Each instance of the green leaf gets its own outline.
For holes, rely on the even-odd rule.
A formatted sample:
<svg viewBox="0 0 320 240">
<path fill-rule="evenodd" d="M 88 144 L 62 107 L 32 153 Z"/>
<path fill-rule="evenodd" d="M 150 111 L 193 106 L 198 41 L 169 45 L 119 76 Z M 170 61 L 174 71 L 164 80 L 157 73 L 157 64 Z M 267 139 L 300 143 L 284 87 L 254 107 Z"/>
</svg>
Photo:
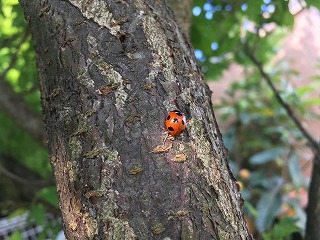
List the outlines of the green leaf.
<svg viewBox="0 0 320 240">
<path fill-rule="evenodd" d="M 317 88 L 316 86 L 308 85 L 306 86 L 300 87 L 297 89 L 296 90 L 297 94 L 301 96 L 302 96 L 316 90 Z"/>
<path fill-rule="evenodd" d="M 297 227 L 303 231 L 305 230 L 306 225 L 307 217 L 305 209 L 302 208 L 300 204 L 300 201 L 296 201 L 299 203 L 295 206 L 294 210 L 295 209 L 297 219 L 296 224 Z"/>
<path fill-rule="evenodd" d="M 261 10 L 261 3 L 260 1 L 252 0 L 247 0 L 246 2 L 248 7 L 246 11 L 249 19 L 255 22 L 259 22 L 261 18 L 260 14 Z"/>
<path fill-rule="evenodd" d="M 275 4 L 275 10 L 272 16 L 273 19 L 278 25 L 283 26 L 292 27 L 294 22 L 294 17 L 290 12 L 288 8 L 288 2 L 286 1 L 276 1 Z"/>
<path fill-rule="evenodd" d="M 261 171 L 255 171 L 251 172 L 250 177 L 249 187 L 254 188 L 259 188 L 264 185 L 264 179 L 266 179 L 266 175 L 265 172 L 260 170 Z"/>
<path fill-rule="evenodd" d="M 2 4 L 5 5 L 15 5 L 19 3 L 18 0 L 2 0 Z"/>
<path fill-rule="evenodd" d="M 305 100 L 303 101 L 303 105 L 307 107 L 307 106 L 311 106 L 318 105 L 320 104 L 320 98 L 313 98 L 315 99 L 311 99 Z"/>
<path fill-rule="evenodd" d="M 302 183 L 302 176 L 299 163 L 298 160 L 298 158 L 296 154 L 292 154 L 289 158 L 288 161 L 288 170 L 291 178 L 293 182 L 293 186 L 294 184 L 295 188 L 297 188 L 301 187 Z"/>
<path fill-rule="evenodd" d="M 26 213 L 27 211 L 27 209 L 25 208 L 18 208 L 16 209 L 12 212 L 9 214 L 8 218 L 14 218 L 12 217 L 20 216 Z"/>
<path fill-rule="evenodd" d="M 270 192 L 265 192 L 262 196 L 257 205 L 257 210 L 259 213 L 258 217 L 255 220 L 256 225 L 257 229 L 261 232 L 263 232 L 269 228 L 270 228 L 274 220 L 276 215 L 279 211 L 281 207 L 281 203 L 282 203 L 280 187 L 281 187 L 282 181 L 280 178 L 277 184 L 274 189 Z"/>
<path fill-rule="evenodd" d="M 269 149 L 256 154 L 251 157 L 250 156 L 249 162 L 252 164 L 263 164 L 269 162 L 274 161 L 274 160 L 282 155 L 287 152 L 287 150 L 282 148 L 272 148 L 274 149 Z"/>
<path fill-rule="evenodd" d="M 311 5 L 319 9 L 320 11 L 320 1 L 318 0 L 307 0 L 306 2 L 308 7 L 312 6 Z"/>
<path fill-rule="evenodd" d="M 34 220 L 36 225 L 41 226 L 39 225 L 44 225 L 46 217 L 46 214 L 44 206 L 41 204 L 36 204 L 38 205 L 34 205 L 31 209 L 28 217 L 30 220 Z"/>
<path fill-rule="evenodd" d="M 275 240 L 273 239 L 279 240 L 283 240 L 290 236 L 291 234 L 300 230 L 296 225 L 296 219 L 294 219 L 286 217 L 286 218 L 281 219 L 272 229 L 265 233 L 263 235 L 264 240 Z"/>
<path fill-rule="evenodd" d="M 54 207 L 58 207 L 58 198 L 55 185 L 51 187 L 47 187 L 40 190 L 37 194 L 37 196 L 41 199 L 45 201 Z"/>
<path fill-rule="evenodd" d="M 8 239 L 9 240 L 23 240 L 23 236 L 22 235 L 19 231 L 16 231 L 12 233 Z"/>
<path fill-rule="evenodd" d="M 254 206 L 247 201 L 245 201 L 244 204 L 244 209 L 247 210 L 251 215 L 252 213 L 252 216 L 256 217 L 260 214 L 259 213 L 254 207 Z"/>
</svg>

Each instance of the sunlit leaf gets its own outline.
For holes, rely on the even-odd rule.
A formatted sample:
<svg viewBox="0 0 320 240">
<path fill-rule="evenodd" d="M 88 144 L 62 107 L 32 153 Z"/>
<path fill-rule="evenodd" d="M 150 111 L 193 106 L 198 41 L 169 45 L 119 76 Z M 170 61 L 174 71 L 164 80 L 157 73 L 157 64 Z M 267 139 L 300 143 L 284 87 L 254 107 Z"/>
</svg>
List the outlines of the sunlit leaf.
<svg viewBox="0 0 320 240">
<path fill-rule="evenodd" d="M 320 98 L 315 98 L 313 99 L 308 99 L 303 101 L 303 105 L 306 106 L 320 105 Z"/>
<path fill-rule="evenodd" d="M 8 240 L 23 240 L 23 237 L 21 233 L 22 232 L 16 231 L 14 232 L 9 236 Z"/>
<path fill-rule="evenodd" d="M 265 108 L 265 107 L 261 109 L 261 114 L 265 116 L 270 117 L 274 115 L 275 114 L 273 110 L 269 108 Z"/>
<path fill-rule="evenodd" d="M 17 86 L 17 81 L 20 75 L 20 71 L 14 68 L 12 68 L 8 71 L 7 75 L 6 75 L 9 80 L 12 84 Z M 17 89 L 17 91 L 21 91 L 21 89 Z"/>
<path fill-rule="evenodd" d="M 2 0 L 2 4 L 5 5 L 15 5 L 19 3 L 18 0 Z"/>
<path fill-rule="evenodd" d="M 19 208 L 15 209 L 13 212 L 12 211 L 8 217 L 9 218 L 11 218 L 22 215 L 27 212 L 27 209 L 25 208 Z"/>
<path fill-rule="evenodd" d="M 316 86 L 310 85 L 306 85 L 308 86 L 303 86 L 296 89 L 297 95 L 298 93 L 301 97 L 302 96 L 318 89 Z"/>
</svg>

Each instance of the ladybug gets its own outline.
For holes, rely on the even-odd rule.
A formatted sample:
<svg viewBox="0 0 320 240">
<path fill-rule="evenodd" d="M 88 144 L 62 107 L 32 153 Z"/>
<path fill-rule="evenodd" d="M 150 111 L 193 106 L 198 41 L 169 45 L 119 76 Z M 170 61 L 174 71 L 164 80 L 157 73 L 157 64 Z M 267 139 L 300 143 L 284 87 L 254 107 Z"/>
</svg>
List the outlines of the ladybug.
<svg viewBox="0 0 320 240">
<path fill-rule="evenodd" d="M 169 135 L 174 136 L 172 137 L 179 136 L 186 128 L 186 118 L 184 114 L 177 110 L 173 110 L 175 111 L 170 111 L 167 116 L 165 122 L 165 126 L 169 134 Z"/>
</svg>

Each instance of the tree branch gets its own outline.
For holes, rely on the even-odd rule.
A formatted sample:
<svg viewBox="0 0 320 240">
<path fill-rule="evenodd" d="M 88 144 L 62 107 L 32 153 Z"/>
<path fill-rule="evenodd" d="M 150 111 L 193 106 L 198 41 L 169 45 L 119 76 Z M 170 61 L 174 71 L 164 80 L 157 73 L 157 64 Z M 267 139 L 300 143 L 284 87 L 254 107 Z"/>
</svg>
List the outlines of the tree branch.
<svg viewBox="0 0 320 240">
<path fill-rule="evenodd" d="M 246 44 L 246 51 L 247 55 L 250 59 L 255 65 L 258 69 L 261 75 L 271 89 L 273 93 L 280 105 L 284 108 L 287 113 L 288 117 L 289 116 L 296 126 L 307 140 L 309 144 L 314 151 L 317 156 L 320 156 L 320 148 L 318 143 L 303 126 L 290 107 L 282 98 L 279 93 L 272 81 L 271 77 L 265 72 L 263 68 L 263 64 L 257 60 L 257 59 L 251 51 L 250 51 L 248 46 Z M 314 159 L 319 159 L 319 157 L 318 157 Z M 318 161 L 318 164 L 320 164 L 320 161 Z"/>
<path fill-rule="evenodd" d="M 41 186 L 42 187 L 49 186 L 53 184 L 53 181 L 43 180 L 30 180 L 19 176 L 5 168 L 6 167 L 0 166 L 0 173 L 18 183 L 25 185 L 32 185 L 33 187 L 37 187 Z"/>
</svg>

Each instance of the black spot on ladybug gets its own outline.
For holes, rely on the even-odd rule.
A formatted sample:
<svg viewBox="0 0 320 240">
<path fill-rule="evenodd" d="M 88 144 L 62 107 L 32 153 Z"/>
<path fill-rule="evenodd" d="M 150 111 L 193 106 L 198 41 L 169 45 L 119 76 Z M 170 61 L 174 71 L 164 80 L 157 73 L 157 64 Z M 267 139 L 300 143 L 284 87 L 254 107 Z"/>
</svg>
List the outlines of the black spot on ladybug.
<svg viewBox="0 0 320 240">
<path fill-rule="evenodd" d="M 185 123 L 183 119 L 182 121 L 182 125 L 186 124 Z"/>
<path fill-rule="evenodd" d="M 170 119 L 170 115 L 168 115 L 166 119 L 169 120 Z"/>
<path fill-rule="evenodd" d="M 169 132 L 170 131 L 174 131 L 174 127 L 173 129 L 170 125 L 170 127 L 168 127 Z"/>
<path fill-rule="evenodd" d="M 172 121 L 173 123 L 177 123 L 179 120 L 176 118 L 175 117 Z"/>
</svg>

